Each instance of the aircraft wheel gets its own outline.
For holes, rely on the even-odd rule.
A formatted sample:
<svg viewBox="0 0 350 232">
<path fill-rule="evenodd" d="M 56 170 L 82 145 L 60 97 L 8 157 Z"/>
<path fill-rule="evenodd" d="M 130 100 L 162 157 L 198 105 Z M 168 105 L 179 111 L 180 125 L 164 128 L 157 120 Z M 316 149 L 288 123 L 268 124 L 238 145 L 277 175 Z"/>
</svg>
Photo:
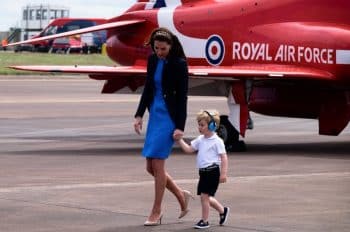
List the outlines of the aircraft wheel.
<svg viewBox="0 0 350 232">
<path fill-rule="evenodd" d="M 217 130 L 216 131 L 219 137 L 221 137 L 226 145 L 228 145 L 235 141 L 238 141 L 239 135 L 238 137 L 238 133 L 229 121 L 227 115 L 224 115 L 220 116 L 220 124 Z"/>
<path fill-rule="evenodd" d="M 246 146 L 244 142 L 239 140 L 239 133 L 233 126 L 228 119 L 228 115 L 224 115 L 220 116 L 220 124 L 217 130 L 216 131 L 219 137 L 221 137 L 223 140 L 227 151 L 236 152 L 246 151 Z"/>
</svg>

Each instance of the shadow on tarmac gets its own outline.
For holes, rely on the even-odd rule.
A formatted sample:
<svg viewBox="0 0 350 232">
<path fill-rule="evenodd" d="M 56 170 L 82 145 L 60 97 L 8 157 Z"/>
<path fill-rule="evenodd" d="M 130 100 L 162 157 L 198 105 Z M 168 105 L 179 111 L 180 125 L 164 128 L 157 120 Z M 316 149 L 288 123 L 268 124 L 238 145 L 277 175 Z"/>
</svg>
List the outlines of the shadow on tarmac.
<svg viewBox="0 0 350 232">
<path fill-rule="evenodd" d="M 29 150 L 17 151 L 9 152 L 10 154 L 19 155 L 51 155 L 72 156 L 94 156 L 98 155 L 109 156 L 126 156 L 135 155 L 139 156 L 142 148 L 102 148 L 80 149 L 60 149 L 54 148 L 56 149 L 47 149 L 33 150 Z"/>
<path fill-rule="evenodd" d="M 163 231 L 161 232 L 168 231 L 174 231 L 189 232 L 193 232 L 197 231 L 198 232 L 199 230 L 192 227 L 192 226 L 188 228 L 175 229 L 176 225 L 172 225 L 162 224 L 163 225 L 152 227 L 146 227 L 142 225 L 140 226 L 132 226 L 113 228 L 105 229 L 97 232 L 142 232 Z M 214 225 L 204 230 L 207 232 L 233 231 L 246 232 L 273 232 L 269 230 L 268 230 L 252 228 L 236 227 L 230 226 L 222 226 Z"/>
<path fill-rule="evenodd" d="M 325 157 L 345 159 L 350 159 L 350 142 L 341 141 L 341 142 L 294 143 L 284 144 L 247 144 L 247 152 L 230 152 L 227 154 L 232 155 L 246 156 L 253 155 L 285 155 L 289 156 L 293 155 L 298 156 L 321 157 Z M 51 149 L 36 149 L 30 150 L 24 149 L 20 151 L 9 152 L 12 154 L 23 155 L 68 155 L 66 156 L 75 155 L 83 156 L 102 155 L 106 156 L 135 155 L 140 155 L 143 144 L 143 139 L 133 140 L 120 140 L 116 139 L 108 141 L 108 148 L 104 147 L 98 148 L 88 148 L 81 146 L 84 148 L 72 148 L 68 149 L 64 148 L 61 149 L 56 147 Z M 176 145 L 173 150 L 173 153 L 179 155 L 183 154 L 180 148 Z M 97 141 L 96 136 L 94 141 L 97 145 L 100 140 L 102 144 L 107 142 L 100 138 Z M 69 140 L 66 138 L 55 138 L 58 140 Z M 41 140 L 45 138 L 34 138 Z M 90 142 L 87 140 L 82 140 L 85 142 Z"/>
<path fill-rule="evenodd" d="M 293 155 L 300 156 L 298 155 L 306 156 L 327 157 L 336 158 L 341 158 L 350 159 L 350 142 L 341 141 L 343 142 L 333 142 L 301 143 L 277 144 L 247 144 L 248 150 L 246 153 L 236 153 L 243 155 L 253 153 L 256 155 L 269 155 L 280 154 Z"/>
<path fill-rule="evenodd" d="M 177 226 L 175 225 L 161 224 L 163 225 L 151 227 L 146 227 L 142 225 L 140 226 L 132 226 L 113 228 L 105 229 L 97 232 L 145 232 L 160 231 L 164 232 L 165 231 L 173 231 L 190 232 L 199 231 L 199 230 L 192 227 L 192 226 L 188 228 L 184 229 L 184 228 L 179 229 L 173 228 Z M 224 226 L 220 226 L 214 225 L 209 228 L 205 229 L 206 232 L 219 231 L 244 231 L 257 232 L 255 231 L 264 232 L 270 232 L 272 231 L 260 230 L 238 227 Z"/>
</svg>

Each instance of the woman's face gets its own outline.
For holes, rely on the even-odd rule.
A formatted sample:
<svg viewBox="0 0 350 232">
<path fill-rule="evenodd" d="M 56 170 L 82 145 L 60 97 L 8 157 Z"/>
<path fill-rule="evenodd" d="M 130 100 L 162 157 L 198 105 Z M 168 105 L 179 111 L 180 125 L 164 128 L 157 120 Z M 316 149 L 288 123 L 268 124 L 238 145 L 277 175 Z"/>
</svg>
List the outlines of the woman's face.
<svg viewBox="0 0 350 232">
<path fill-rule="evenodd" d="M 159 58 L 164 59 L 168 56 L 171 46 L 171 45 L 164 41 L 160 41 L 156 40 L 154 42 L 154 50 L 156 54 L 158 57 Z"/>
</svg>

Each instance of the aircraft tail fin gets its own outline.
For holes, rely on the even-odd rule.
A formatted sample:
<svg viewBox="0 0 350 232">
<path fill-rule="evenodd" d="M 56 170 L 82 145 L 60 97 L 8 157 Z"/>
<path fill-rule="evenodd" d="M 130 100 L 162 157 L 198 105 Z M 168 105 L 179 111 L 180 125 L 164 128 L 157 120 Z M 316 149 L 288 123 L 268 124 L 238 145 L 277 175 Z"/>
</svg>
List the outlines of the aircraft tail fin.
<svg viewBox="0 0 350 232">
<path fill-rule="evenodd" d="M 134 4 L 131 8 L 126 11 L 128 12 L 144 10 L 148 10 L 161 8 L 166 7 L 173 5 L 177 5 L 175 6 L 181 5 L 187 3 L 194 3 L 202 1 L 205 1 L 203 0 L 138 0 L 136 4 Z"/>
<path fill-rule="evenodd" d="M 192 3 L 202 1 L 204 0 L 139 0 L 137 1 L 139 4 L 143 4 L 145 10 L 154 9 L 165 7 L 167 7 L 171 5 L 179 5 L 187 3 Z"/>
</svg>

